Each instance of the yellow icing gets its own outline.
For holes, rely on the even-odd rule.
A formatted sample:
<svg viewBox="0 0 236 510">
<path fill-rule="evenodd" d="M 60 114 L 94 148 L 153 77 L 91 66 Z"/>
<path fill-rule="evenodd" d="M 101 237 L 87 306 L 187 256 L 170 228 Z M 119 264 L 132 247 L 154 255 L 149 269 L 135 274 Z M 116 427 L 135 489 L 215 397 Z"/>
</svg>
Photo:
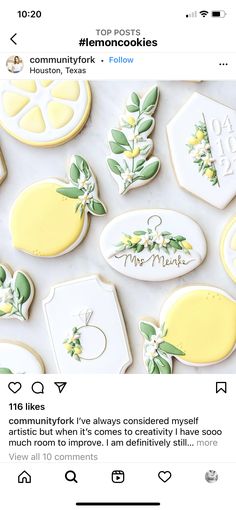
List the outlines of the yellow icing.
<svg viewBox="0 0 236 510">
<path fill-rule="evenodd" d="M 13 240 L 13 245 L 18 249 L 36 256 L 48 257 L 58 255 L 64 252 L 77 241 L 82 231 L 84 220 L 84 216 L 80 217 L 79 213 L 75 211 L 77 201 L 66 197 L 55 191 L 61 186 L 65 186 L 65 183 L 42 182 L 34 185 L 24 191 L 16 201 L 12 211 L 10 226 Z"/>
<path fill-rule="evenodd" d="M 43 87 L 47 87 L 51 84 L 53 80 L 40 80 L 40 82 Z"/>
<path fill-rule="evenodd" d="M 33 80 L 12 80 L 11 83 L 13 85 L 17 88 L 21 89 L 28 92 L 33 93 L 37 91 L 36 82 Z"/>
<path fill-rule="evenodd" d="M 65 126 L 72 118 L 74 113 L 72 108 L 68 105 L 53 101 L 49 102 L 47 107 L 48 113 L 48 117 L 52 127 L 57 129 Z"/>
<path fill-rule="evenodd" d="M 59 83 L 52 89 L 51 93 L 53 97 L 68 100 L 76 101 L 79 97 L 80 91 L 79 84 L 77 81 L 73 80 L 66 80 L 68 81 L 63 81 Z"/>
<path fill-rule="evenodd" d="M 11 117 L 15 116 L 18 113 L 28 104 L 29 100 L 28 98 L 19 94 L 11 92 L 5 92 L 3 95 L 3 106 L 6 114 Z"/>
<path fill-rule="evenodd" d="M 185 353 L 185 356 L 181 356 L 181 360 L 193 363 L 209 363 L 219 361 L 231 353 L 236 342 L 236 303 L 227 297 L 214 291 L 199 289 L 190 292 L 179 297 L 166 314 L 165 320 L 165 324 L 168 330 L 165 340 L 174 345 Z"/>
<path fill-rule="evenodd" d="M 39 133 L 45 131 L 45 123 L 40 108 L 37 106 L 35 106 L 21 119 L 19 124 L 21 128 L 26 130 L 30 132 Z"/>
<path fill-rule="evenodd" d="M 231 246 L 230 246 L 232 250 L 235 250 L 236 252 L 236 233 L 235 233 L 232 238 L 231 242 Z"/>
</svg>

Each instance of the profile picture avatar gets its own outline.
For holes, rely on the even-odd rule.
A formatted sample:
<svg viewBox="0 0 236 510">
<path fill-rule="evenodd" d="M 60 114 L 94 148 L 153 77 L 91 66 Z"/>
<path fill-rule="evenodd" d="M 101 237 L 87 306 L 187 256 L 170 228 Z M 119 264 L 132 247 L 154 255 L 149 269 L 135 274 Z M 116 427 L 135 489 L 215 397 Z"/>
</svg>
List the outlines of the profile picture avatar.
<svg viewBox="0 0 236 510">
<path fill-rule="evenodd" d="M 12 55 L 7 59 L 6 64 L 8 71 L 12 73 L 18 73 L 23 70 L 24 65 L 23 60 L 20 56 L 16 55 Z"/>
</svg>

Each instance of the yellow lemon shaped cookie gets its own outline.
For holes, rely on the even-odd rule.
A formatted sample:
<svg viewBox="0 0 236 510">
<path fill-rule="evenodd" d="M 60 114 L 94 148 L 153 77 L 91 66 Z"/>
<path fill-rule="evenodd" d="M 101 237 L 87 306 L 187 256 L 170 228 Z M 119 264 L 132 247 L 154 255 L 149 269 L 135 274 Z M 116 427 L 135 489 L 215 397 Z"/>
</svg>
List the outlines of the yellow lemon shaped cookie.
<svg viewBox="0 0 236 510">
<path fill-rule="evenodd" d="M 234 348 L 236 340 L 236 303 L 229 297 L 220 291 L 201 288 L 194 288 L 194 289 L 175 295 L 175 301 L 166 312 L 164 317 L 161 315 L 167 329 L 166 340 L 185 353 L 181 358 L 184 362 L 196 364 L 203 364 L 216 363 L 227 357 L 231 353 Z"/>
<path fill-rule="evenodd" d="M 234 351 L 236 344 L 236 301 L 221 289 L 204 286 L 193 286 L 180 289 L 173 293 L 163 306 L 160 317 L 160 328 L 153 322 L 141 321 L 139 325 L 141 333 L 144 337 L 144 360 L 146 368 L 149 373 L 172 373 L 172 356 L 176 357 L 183 363 L 195 366 L 203 366 L 217 363 L 227 358 Z"/>
<path fill-rule="evenodd" d="M 0 86 L 1 97 L 0 104 L 0 122 L 2 127 L 13 136 L 24 143 L 36 146 L 54 146 L 62 144 L 66 142 L 75 136 L 80 132 L 87 120 L 90 113 L 91 105 L 91 93 L 88 81 L 68 80 L 2 80 Z"/>
<path fill-rule="evenodd" d="M 14 248 L 38 257 L 55 257 L 66 253 L 72 250 L 83 240 L 88 228 L 88 212 L 98 216 L 106 213 L 105 205 L 96 196 L 97 189 L 94 176 L 86 160 L 80 156 L 74 156 L 71 161 L 69 172 L 70 185 L 59 180 L 50 180 L 38 182 L 23 191 L 16 201 L 13 207 L 10 220 L 10 227 Z"/>
<path fill-rule="evenodd" d="M 220 250 L 221 259 L 224 267 L 226 271 L 232 280 L 236 283 L 236 216 L 234 216 L 227 224 L 223 232 L 221 237 Z"/>
</svg>

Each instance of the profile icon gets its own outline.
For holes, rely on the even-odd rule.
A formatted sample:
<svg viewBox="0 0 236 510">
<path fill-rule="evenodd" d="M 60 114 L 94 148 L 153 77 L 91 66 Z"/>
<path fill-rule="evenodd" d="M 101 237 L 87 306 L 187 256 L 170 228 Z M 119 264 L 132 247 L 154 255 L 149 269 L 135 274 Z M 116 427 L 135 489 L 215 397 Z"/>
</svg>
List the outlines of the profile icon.
<svg viewBox="0 0 236 510">
<path fill-rule="evenodd" d="M 20 56 L 16 55 L 14 55 L 7 58 L 6 64 L 8 71 L 12 73 L 18 73 L 23 70 L 24 65 L 23 60 Z"/>
<path fill-rule="evenodd" d="M 213 483 L 218 481 L 218 475 L 216 471 L 214 470 L 210 470 L 205 473 L 205 480 L 209 483 Z"/>
</svg>

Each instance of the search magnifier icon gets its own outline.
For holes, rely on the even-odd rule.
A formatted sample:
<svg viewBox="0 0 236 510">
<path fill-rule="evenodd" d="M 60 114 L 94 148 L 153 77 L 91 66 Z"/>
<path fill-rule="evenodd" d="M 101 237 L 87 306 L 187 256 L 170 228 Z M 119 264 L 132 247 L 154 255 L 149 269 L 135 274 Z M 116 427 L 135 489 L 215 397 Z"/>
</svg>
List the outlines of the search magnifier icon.
<svg viewBox="0 0 236 510">
<path fill-rule="evenodd" d="M 65 479 L 69 482 L 73 482 L 78 483 L 77 478 L 76 480 L 76 475 L 75 471 L 71 470 L 70 470 L 65 473 Z"/>
</svg>

